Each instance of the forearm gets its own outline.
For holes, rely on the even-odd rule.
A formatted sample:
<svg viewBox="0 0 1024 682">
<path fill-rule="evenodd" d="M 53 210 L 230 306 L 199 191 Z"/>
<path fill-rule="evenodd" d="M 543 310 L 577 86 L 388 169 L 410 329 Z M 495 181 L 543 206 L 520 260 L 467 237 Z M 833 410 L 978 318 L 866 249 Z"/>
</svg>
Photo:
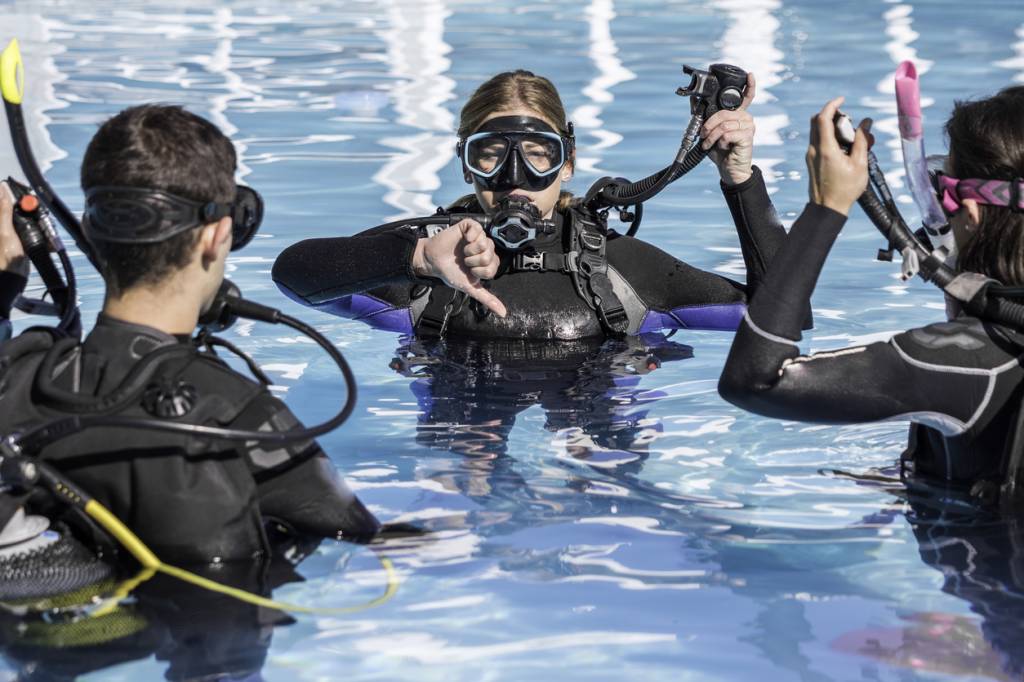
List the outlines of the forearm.
<svg viewBox="0 0 1024 682">
<path fill-rule="evenodd" d="M 735 185 L 720 184 L 736 226 L 746 270 L 748 296 L 752 295 L 768 271 L 769 265 L 786 239 L 786 233 L 768 195 L 761 172 L 755 165 L 750 179 Z"/>
<path fill-rule="evenodd" d="M 780 380 L 785 363 L 799 356 L 798 342 L 812 293 L 825 260 L 845 221 L 845 216 L 814 204 L 809 203 L 792 228 L 783 246 L 774 257 L 772 267 L 751 302 L 735 339 L 719 385 L 723 397 L 749 409 L 749 399 L 772 389 Z"/>
<path fill-rule="evenodd" d="M 377 287 L 401 282 L 416 281 L 416 276 L 412 269 L 412 258 L 418 237 L 414 231 L 398 228 L 386 232 L 366 233 L 350 237 L 311 239 L 296 243 L 283 251 L 273 265 L 272 277 L 279 287 L 308 304 L 314 305 Z"/>
</svg>

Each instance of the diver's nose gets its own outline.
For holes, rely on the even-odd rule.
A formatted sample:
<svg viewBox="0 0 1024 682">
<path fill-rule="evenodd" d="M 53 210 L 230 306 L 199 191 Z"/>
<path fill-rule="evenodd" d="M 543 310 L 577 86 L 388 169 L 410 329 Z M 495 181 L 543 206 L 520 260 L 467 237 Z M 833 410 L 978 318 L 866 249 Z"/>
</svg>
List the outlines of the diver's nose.
<svg viewBox="0 0 1024 682">
<path fill-rule="evenodd" d="M 525 164 L 517 146 L 509 151 L 508 158 L 500 174 L 499 181 L 493 191 L 510 191 L 516 189 L 526 189 L 528 180 L 526 175 Z"/>
</svg>

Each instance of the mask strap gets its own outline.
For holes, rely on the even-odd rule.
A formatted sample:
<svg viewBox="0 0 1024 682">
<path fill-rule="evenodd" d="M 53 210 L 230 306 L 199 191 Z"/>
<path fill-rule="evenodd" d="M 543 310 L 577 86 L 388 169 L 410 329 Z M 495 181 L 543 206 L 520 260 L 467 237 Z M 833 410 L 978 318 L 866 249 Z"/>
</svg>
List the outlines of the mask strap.
<svg viewBox="0 0 1024 682">
<path fill-rule="evenodd" d="M 946 175 L 940 171 L 936 173 L 939 200 L 944 210 L 949 214 L 953 214 L 960 210 L 961 206 L 958 188 L 960 181 L 957 179 Z"/>
</svg>

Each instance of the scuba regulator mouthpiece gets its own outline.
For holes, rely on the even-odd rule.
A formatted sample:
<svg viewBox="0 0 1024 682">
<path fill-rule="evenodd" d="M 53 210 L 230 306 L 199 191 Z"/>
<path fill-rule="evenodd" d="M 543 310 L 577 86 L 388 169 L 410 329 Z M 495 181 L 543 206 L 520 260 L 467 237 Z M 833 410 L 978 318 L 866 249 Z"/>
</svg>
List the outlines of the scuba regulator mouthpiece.
<svg viewBox="0 0 1024 682">
<path fill-rule="evenodd" d="M 240 318 L 256 320 L 276 324 L 280 321 L 281 313 L 276 309 L 244 299 L 238 286 L 230 280 L 225 278 L 222 282 L 218 291 L 208 307 L 202 314 L 198 321 L 199 326 L 208 332 L 215 333 L 224 331 L 231 327 Z"/>
<path fill-rule="evenodd" d="M 676 95 L 690 97 L 691 117 L 674 160 L 670 165 L 639 181 L 629 182 L 620 178 L 601 178 L 587 192 L 583 203 L 593 211 L 606 211 L 613 207 L 618 209 L 620 220 L 631 223 L 626 235 L 634 236 L 638 230 L 642 214 L 643 203 L 656 195 L 670 184 L 695 168 L 709 152 L 696 143 L 701 129 L 706 119 L 721 110 L 737 110 L 743 103 L 747 87 L 747 72 L 730 64 L 712 64 L 705 70 L 683 65 L 684 73 L 691 76 L 690 85 L 676 89 Z"/>
<path fill-rule="evenodd" d="M 497 244 L 510 251 L 516 251 L 523 248 L 536 238 L 538 233 L 547 234 L 553 231 L 555 225 L 553 221 L 542 219 L 538 210 L 528 199 L 512 196 L 503 199 L 498 203 L 497 210 L 486 226 L 487 233 Z"/>
<path fill-rule="evenodd" d="M 695 115 L 699 114 L 705 118 L 722 109 L 735 110 L 742 104 L 747 85 L 747 72 L 733 65 L 719 63 L 710 65 L 706 71 L 685 65 L 683 67 L 684 74 L 692 76 L 689 86 L 677 88 L 676 95 L 691 97 L 691 114 Z"/>
<path fill-rule="evenodd" d="M 747 74 L 744 70 L 732 65 L 719 63 L 710 65 L 706 71 L 686 65 L 682 66 L 684 74 L 692 76 L 689 86 L 677 88 L 676 95 L 690 97 L 691 119 L 684 136 L 676 162 L 681 164 L 692 149 L 699 135 L 700 128 L 709 117 L 721 110 L 736 110 L 742 104 L 747 85 Z"/>
</svg>

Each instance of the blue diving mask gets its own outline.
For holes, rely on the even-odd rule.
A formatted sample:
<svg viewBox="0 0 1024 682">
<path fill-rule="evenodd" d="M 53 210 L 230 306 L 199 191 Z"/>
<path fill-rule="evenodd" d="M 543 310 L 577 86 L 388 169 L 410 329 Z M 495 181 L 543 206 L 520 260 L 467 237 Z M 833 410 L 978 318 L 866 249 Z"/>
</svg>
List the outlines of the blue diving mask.
<svg viewBox="0 0 1024 682">
<path fill-rule="evenodd" d="M 557 179 L 559 171 L 572 156 L 574 148 L 573 124 L 567 123 L 568 135 L 563 135 L 541 119 L 527 116 L 505 116 L 487 120 L 477 132 L 459 140 L 457 148 L 465 173 L 482 188 L 491 191 L 508 191 L 514 189 L 537 191 L 545 189 Z"/>
</svg>

